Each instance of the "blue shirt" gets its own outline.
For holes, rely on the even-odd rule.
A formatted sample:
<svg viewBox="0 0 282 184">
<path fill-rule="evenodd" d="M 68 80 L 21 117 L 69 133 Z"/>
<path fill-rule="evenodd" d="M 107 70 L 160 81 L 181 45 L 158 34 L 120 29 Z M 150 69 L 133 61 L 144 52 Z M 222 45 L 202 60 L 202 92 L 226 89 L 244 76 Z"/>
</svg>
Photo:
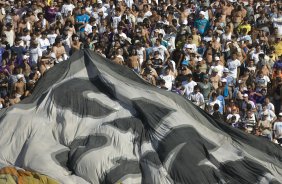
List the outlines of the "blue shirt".
<svg viewBox="0 0 282 184">
<path fill-rule="evenodd" d="M 90 18 L 87 14 L 83 14 L 81 15 L 77 15 L 76 18 L 76 22 L 84 23 L 88 23 Z M 84 27 L 80 29 L 79 32 L 84 32 L 85 27 L 84 29 Z"/>
<path fill-rule="evenodd" d="M 197 19 L 194 24 L 194 25 L 198 30 L 198 31 L 201 35 L 205 35 L 204 34 L 207 30 L 208 28 L 209 30 L 210 24 L 209 26 L 209 22 L 208 20 L 204 18 L 205 19 Z"/>
</svg>

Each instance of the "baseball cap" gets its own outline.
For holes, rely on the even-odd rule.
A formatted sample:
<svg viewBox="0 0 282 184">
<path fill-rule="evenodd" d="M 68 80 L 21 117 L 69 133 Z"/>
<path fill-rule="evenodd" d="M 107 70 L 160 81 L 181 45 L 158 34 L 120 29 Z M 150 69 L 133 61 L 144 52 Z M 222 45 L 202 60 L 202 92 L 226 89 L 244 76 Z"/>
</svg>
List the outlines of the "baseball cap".
<svg viewBox="0 0 282 184">
<path fill-rule="evenodd" d="M 205 15 L 205 12 L 204 11 L 200 11 L 199 14 L 200 15 Z"/>
<path fill-rule="evenodd" d="M 180 64 L 188 66 L 188 62 L 189 61 L 185 60 Z"/>
<path fill-rule="evenodd" d="M 217 68 L 213 68 L 212 71 L 214 72 L 218 72 L 218 69 Z"/>
<path fill-rule="evenodd" d="M 219 61 L 220 59 L 217 55 L 215 58 L 215 61 Z"/>
<path fill-rule="evenodd" d="M 248 94 L 244 94 L 243 97 L 248 97 Z"/>
<path fill-rule="evenodd" d="M 282 112 L 280 112 L 279 115 L 280 116 L 282 117 Z"/>
<path fill-rule="evenodd" d="M 229 73 L 229 69 L 228 68 L 224 68 L 223 71 L 223 73 Z"/>
<path fill-rule="evenodd" d="M 225 82 L 226 84 L 227 81 L 224 77 L 223 79 L 222 77 L 221 82 Z"/>
</svg>

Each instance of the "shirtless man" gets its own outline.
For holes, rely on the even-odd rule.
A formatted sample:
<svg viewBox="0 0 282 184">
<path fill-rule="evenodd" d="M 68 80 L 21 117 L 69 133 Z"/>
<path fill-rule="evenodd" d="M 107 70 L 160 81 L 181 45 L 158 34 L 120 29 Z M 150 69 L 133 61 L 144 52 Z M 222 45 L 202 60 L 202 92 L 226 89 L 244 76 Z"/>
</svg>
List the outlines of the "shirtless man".
<svg viewBox="0 0 282 184">
<path fill-rule="evenodd" d="M 124 65 L 124 59 L 121 52 L 122 52 L 121 49 L 119 49 L 115 52 L 118 52 L 114 54 L 112 61 L 116 63 L 117 64 Z"/>
<path fill-rule="evenodd" d="M 21 101 L 19 97 L 16 96 L 15 92 L 14 92 L 9 99 L 9 105 L 13 105 L 19 103 Z"/>
<path fill-rule="evenodd" d="M 52 54 L 50 54 L 54 56 L 53 57 L 57 60 L 54 62 L 58 63 L 64 60 L 64 56 L 66 53 L 64 46 L 63 47 L 61 38 L 56 38 L 54 45 L 52 48 Z"/>
<path fill-rule="evenodd" d="M 222 3 L 222 5 L 223 11 L 226 16 L 230 16 L 232 11 L 234 8 L 232 5 L 232 4 L 229 0 L 226 5 L 226 2 Z"/>
<path fill-rule="evenodd" d="M 73 41 L 71 45 L 71 46 L 72 53 L 76 53 L 75 52 L 80 50 L 81 46 L 82 43 L 79 41 L 79 37 L 76 35 L 71 36 L 73 37 Z"/>
<path fill-rule="evenodd" d="M 22 21 L 19 23 L 17 32 L 19 33 L 23 33 L 23 31 L 26 27 L 32 34 L 32 29 L 33 31 L 32 26 L 32 25 L 29 21 L 27 15 L 25 15 L 22 17 Z"/>
<path fill-rule="evenodd" d="M 138 58 L 137 53 L 135 49 L 133 49 L 128 59 L 128 61 L 127 66 L 132 69 L 136 72 L 139 73 L 140 71 L 140 65 L 139 56 Z"/>
<path fill-rule="evenodd" d="M 19 98 L 21 98 L 25 93 L 26 89 L 26 85 L 23 80 L 23 76 L 24 77 L 22 74 L 19 74 L 17 75 L 18 81 L 14 84 L 13 89 L 14 93 L 15 91 L 15 96 Z"/>
</svg>

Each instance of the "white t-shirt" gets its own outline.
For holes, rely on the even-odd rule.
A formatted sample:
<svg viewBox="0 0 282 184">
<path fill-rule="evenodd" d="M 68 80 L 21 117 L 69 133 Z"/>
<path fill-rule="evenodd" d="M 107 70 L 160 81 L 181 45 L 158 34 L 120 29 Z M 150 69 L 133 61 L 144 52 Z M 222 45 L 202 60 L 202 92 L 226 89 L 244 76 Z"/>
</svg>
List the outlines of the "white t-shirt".
<svg viewBox="0 0 282 184">
<path fill-rule="evenodd" d="M 14 31 L 12 30 L 8 31 L 4 31 L 5 36 L 6 35 L 7 41 L 11 47 L 12 46 L 14 45 L 15 35 Z"/>
<path fill-rule="evenodd" d="M 153 47 L 153 52 L 158 51 L 159 51 L 161 59 L 162 59 L 163 62 L 165 58 L 165 53 L 167 50 L 167 48 L 165 46 L 161 45 L 159 46 L 157 46 Z"/>
<path fill-rule="evenodd" d="M 274 135 L 275 133 L 275 138 L 282 138 L 282 122 L 275 122 L 273 127 Z"/>
<path fill-rule="evenodd" d="M 152 14 L 152 12 L 151 11 L 147 11 L 144 15 L 145 18 L 147 18 L 151 16 Z"/>
<path fill-rule="evenodd" d="M 138 58 L 139 58 L 140 64 L 141 66 L 144 60 L 144 55 L 145 49 L 146 48 L 142 47 L 138 49 L 136 49 Z"/>
<path fill-rule="evenodd" d="M 221 78 L 223 74 L 223 71 L 224 67 L 223 66 L 219 64 L 220 65 L 212 66 L 210 67 L 209 74 L 211 75 L 213 69 L 215 68 L 218 70 L 218 74 Z"/>
<path fill-rule="evenodd" d="M 192 93 L 194 91 L 194 87 L 198 84 L 196 82 L 192 80 L 191 82 L 187 82 L 187 81 L 182 84 L 185 89 L 185 93 L 186 97 L 189 97 L 190 93 Z"/>
<path fill-rule="evenodd" d="M 42 57 L 42 53 L 41 49 L 37 47 L 38 48 L 31 48 L 29 51 L 31 66 L 33 66 L 37 65 L 37 64 L 39 57 Z"/>
<path fill-rule="evenodd" d="M 50 45 L 53 45 L 55 42 L 55 38 L 56 40 L 57 34 L 55 33 L 53 34 L 48 34 L 47 37 L 50 43 Z"/>
<path fill-rule="evenodd" d="M 270 81 L 269 77 L 267 76 L 263 76 L 262 78 L 258 77 L 257 77 L 255 81 L 257 85 L 258 84 L 259 86 L 259 84 L 263 86 L 267 86 L 267 85 Z"/>
<path fill-rule="evenodd" d="M 76 7 L 72 4 L 65 4 L 62 6 L 61 13 L 64 14 L 66 17 L 69 11 L 70 11 L 72 16 L 73 9 Z"/>
<path fill-rule="evenodd" d="M 117 29 L 118 25 L 121 20 L 121 16 L 114 16 L 116 17 L 112 17 L 112 25 L 114 29 Z"/>
<path fill-rule="evenodd" d="M 277 117 L 273 111 L 271 110 L 267 110 L 265 111 L 269 114 L 268 115 L 266 119 L 270 121 L 273 121 L 275 117 L 276 118 Z M 260 117 L 264 117 L 263 116 L 264 111 L 263 110 L 260 114 Z"/>
<path fill-rule="evenodd" d="M 230 76 L 231 76 L 235 79 L 237 79 L 237 69 L 241 64 L 239 60 L 237 59 L 233 60 L 229 59 L 227 62 L 227 65 L 230 72 Z"/>
<path fill-rule="evenodd" d="M 280 18 L 274 18 L 272 19 L 273 23 L 273 25 L 275 28 L 276 26 L 278 30 L 278 34 L 281 35 L 282 35 L 282 17 L 278 17 Z"/>
<path fill-rule="evenodd" d="M 25 35 L 27 36 L 22 36 L 21 39 L 26 42 L 25 44 L 28 48 L 30 46 L 30 42 L 31 38 L 30 35 Z"/>
<path fill-rule="evenodd" d="M 226 118 L 227 118 L 227 120 L 231 119 L 234 115 L 236 118 L 235 122 L 238 122 L 240 119 L 240 115 L 238 114 L 228 114 Z"/>
<path fill-rule="evenodd" d="M 47 38 L 43 39 L 41 38 L 37 41 L 39 41 L 39 45 L 42 52 L 47 50 L 47 47 L 50 46 L 50 43 L 48 39 Z"/>
<path fill-rule="evenodd" d="M 200 106 L 202 109 L 203 107 L 204 106 L 200 104 L 204 104 L 205 101 L 204 100 L 203 94 L 199 92 L 197 93 L 192 92 L 188 97 L 188 99 L 192 101 L 195 105 Z"/>
<path fill-rule="evenodd" d="M 85 27 L 84 31 L 88 34 L 92 33 L 92 27 L 88 22 L 85 26 Z"/>
<path fill-rule="evenodd" d="M 251 54 L 251 59 L 253 59 L 255 64 L 257 64 L 259 61 L 259 55 L 261 54 L 265 54 L 261 51 L 259 52 L 255 52 Z"/>
<path fill-rule="evenodd" d="M 164 81 L 165 79 L 165 87 L 168 88 L 169 92 L 172 88 L 172 85 L 174 80 L 174 76 L 170 75 L 160 75 L 160 79 L 161 77 Z"/>
</svg>

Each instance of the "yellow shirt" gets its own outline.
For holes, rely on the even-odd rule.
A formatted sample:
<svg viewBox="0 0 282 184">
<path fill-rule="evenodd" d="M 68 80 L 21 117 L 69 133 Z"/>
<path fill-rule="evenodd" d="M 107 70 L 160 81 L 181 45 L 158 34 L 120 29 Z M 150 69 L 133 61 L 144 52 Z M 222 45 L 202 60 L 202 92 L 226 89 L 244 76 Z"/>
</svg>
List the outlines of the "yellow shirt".
<svg viewBox="0 0 282 184">
<path fill-rule="evenodd" d="M 251 25 L 250 24 L 246 24 L 244 25 L 239 25 L 238 27 L 238 31 L 241 32 L 242 30 L 242 29 L 246 28 L 248 34 L 251 30 Z"/>
<path fill-rule="evenodd" d="M 280 40 L 280 42 L 273 45 L 275 50 L 275 52 L 278 56 L 282 55 L 282 43 Z"/>
<path fill-rule="evenodd" d="M 198 47 L 200 43 L 201 37 L 198 35 L 192 35 L 193 38 L 192 43 L 196 45 Z"/>
</svg>

